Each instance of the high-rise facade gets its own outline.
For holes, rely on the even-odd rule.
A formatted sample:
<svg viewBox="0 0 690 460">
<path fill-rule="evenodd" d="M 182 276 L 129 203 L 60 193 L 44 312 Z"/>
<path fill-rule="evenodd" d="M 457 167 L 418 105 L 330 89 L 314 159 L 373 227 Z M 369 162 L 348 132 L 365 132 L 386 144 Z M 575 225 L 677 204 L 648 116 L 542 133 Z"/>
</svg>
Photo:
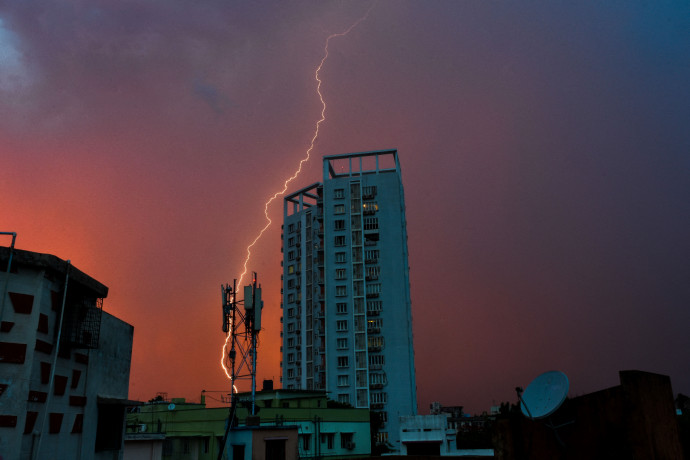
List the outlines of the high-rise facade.
<svg viewBox="0 0 690 460">
<path fill-rule="evenodd" d="M 313 184 L 285 197 L 283 233 L 283 288 L 282 387 L 288 389 L 328 390 L 332 399 L 360 408 L 368 407 L 379 413 L 383 423 L 379 435 L 379 442 L 387 442 L 398 448 L 398 416 L 416 414 L 416 392 L 411 313 L 405 208 L 399 161 L 396 150 L 326 156 L 323 160 L 323 182 Z"/>
</svg>

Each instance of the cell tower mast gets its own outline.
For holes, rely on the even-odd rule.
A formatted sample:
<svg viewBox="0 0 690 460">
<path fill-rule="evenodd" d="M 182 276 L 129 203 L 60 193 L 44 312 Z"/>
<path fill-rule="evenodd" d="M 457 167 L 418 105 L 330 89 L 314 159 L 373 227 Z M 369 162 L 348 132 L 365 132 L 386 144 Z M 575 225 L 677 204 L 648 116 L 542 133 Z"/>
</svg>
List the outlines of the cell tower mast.
<svg viewBox="0 0 690 460">
<path fill-rule="evenodd" d="M 243 287 L 244 300 L 237 300 L 237 279 L 233 281 L 232 287 L 228 284 L 221 286 L 222 296 L 223 332 L 230 335 L 230 349 L 226 358 L 230 361 L 231 377 L 231 402 L 230 413 L 223 442 L 219 450 L 218 460 L 221 460 L 230 430 L 237 425 L 236 419 L 237 399 L 235 384 L 237 380 L 251 379 L 251 416 L 256 414 L 256 374 L 257 352 L 257 340 L 261 327 L 261 313 L 263 306 L 263 302 L 261 298 L 261 288 L 257 283 L 257 275 L 254 271 L 251 284 Z"/>
</svg>

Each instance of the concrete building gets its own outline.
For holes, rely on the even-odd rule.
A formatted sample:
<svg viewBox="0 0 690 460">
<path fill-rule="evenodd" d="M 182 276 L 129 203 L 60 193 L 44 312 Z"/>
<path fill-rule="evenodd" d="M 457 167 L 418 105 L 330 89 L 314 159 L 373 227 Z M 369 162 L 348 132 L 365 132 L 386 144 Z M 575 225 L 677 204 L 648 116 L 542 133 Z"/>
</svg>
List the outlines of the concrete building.
<svg viewBox="0 0 690 460">
<path fill-rule="evenodd" d="M 0 397 L 0 453 L 5 460 L 22 459 L 110 459 L 122 457 L 124 425 L 128 391 L 133 333 L 133 327 L 101 310 L 109 288 L 63 260 L 51 255 L 0 247 Z"/>
<path fill-rule="evenodd" d="M 401 434 L 401 455 L 447 456 L 456 454 L 457 449 L 456 442 L 456 431 L 448 426 L 448 421 L 450 414 L 445 414 L 407 416 L 401 417 L 401 422 L 400 426 Z"/>
<path fill-rule="evenodd" d="M 383 421 L 376 441 L 399 450 L 399 417 L 417 413 L 405 208 L 400 166 L 396 149 L 383 151 L 327 156 L 323 158 L 323 183 L 315 183 L 284 198 L 283 251 L 283 295 L 282 387 L 288 389 L 328 390 L 334 399 L 357 408 L 370 408 Z"/>
<path fill-rule="evenodd" d="M 603 458 L 630 459 L 682 459 L 683 455 L 670 378 L 662 375 L 633 370 L 619 372 L 621 385 L 565 400 L 560 408 L 545 420 L 531 420 L 523 416 L 518 408 L 497 420 L 494 442 L 496 458 L 505 460 L 529 458 L 538 460 L 558 458 L 563 459 Z"/>
<path fill-rule="evenodd" d="M 339 458 L 368 456 L 370 452 L 369 410 L 339 407 L 332 407 L 323 391 L 278 390 L 265 390 L 256 393 L 257 416 L 249 416 L 251 393 L 240 394 L 236 416 L 237 426 L 231 431 L 224 449 L 224 458 L 244 459 L 261 458 L 281 459 L 302 458 Z M 187 403 L 181 399 L 174 400 L 149 403 L 136 407 L 127 417 L 127 432 L 125 440 L 125 460 L 169 460 L 181 458 L 203 460 L 216 460 L 224 435 L 229 412 L 228 407 L 206 408 L 204 403 Z"/>
</svg>

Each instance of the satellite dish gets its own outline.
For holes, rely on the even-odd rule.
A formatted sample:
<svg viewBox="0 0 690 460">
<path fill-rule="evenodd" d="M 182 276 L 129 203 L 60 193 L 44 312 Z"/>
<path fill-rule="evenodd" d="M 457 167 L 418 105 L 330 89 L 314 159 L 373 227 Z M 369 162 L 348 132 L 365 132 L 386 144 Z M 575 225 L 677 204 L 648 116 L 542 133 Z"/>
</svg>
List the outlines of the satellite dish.
<svg viewBox="0 0 690 460">
<path fill-rule="evenodd" d="M 562 404 L 567 396 L 569 388 L 569 381 L 567 377 L 563 372 L 557 371 L 549 371 L 540 375 L 533 380 L 526 389 L 520 398 L 520 404 L 522 413 L 527 417 L 531 419 L 539 419 L 547 417 L 555 412 Z"/>
<path fill-rule="evenodd" d="M 169 404 L 168 409 L 169 410 L 171 411 L 175 409 L 175 405 L 176 404 L 173 403 Z"/>
</svg>

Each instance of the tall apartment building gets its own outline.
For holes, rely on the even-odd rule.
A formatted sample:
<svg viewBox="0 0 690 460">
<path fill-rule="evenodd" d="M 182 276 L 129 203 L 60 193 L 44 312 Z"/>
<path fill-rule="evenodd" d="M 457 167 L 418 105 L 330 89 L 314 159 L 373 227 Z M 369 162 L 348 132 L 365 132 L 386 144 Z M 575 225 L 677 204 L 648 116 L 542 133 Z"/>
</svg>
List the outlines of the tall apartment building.
<svg viewBox="0 0 690 460">
<path fill-rule="evenodd" d="M 336 401 L 379 412 L 383 422 L 378 441 L 399 448 L 399 416 L 417 413 L 405 209 L 399 161 L 396 150 L 326 156 L 323 160 L 323 183 L 315 183 L 284 198 L 283 251 L 283 288 L 282 387 L 288 389 L 327 390 Z"/>
</svg>

